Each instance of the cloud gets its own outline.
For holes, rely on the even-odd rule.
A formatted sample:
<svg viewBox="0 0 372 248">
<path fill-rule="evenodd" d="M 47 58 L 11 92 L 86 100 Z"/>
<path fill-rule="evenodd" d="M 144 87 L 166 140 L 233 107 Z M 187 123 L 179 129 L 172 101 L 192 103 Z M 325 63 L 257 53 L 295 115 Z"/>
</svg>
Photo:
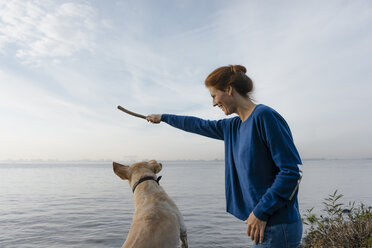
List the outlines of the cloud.
<svg viewBox="0 0 372 248">
<path fill-rule="evenodd" d="M 228 64 L 244 64 L 255 83 L 255 99 L 278 110 L 288 121 L 302 155 L 306 157 L 316 156 L 367 156 L 372 148 L 369 144 L 371 119 L 367 114 L 372 100 L 369 96 L 371 76 L 370 63 L 372 34 L 370 30 L 372 4 L 367 1 L 341 2 L 295 2 L 221 1 L 201 3 L 194 1 L 179 2 L 127 1 L 16 1 L 0 1 L 0 53 L 5 56 L 0 56 L 1 114 L 9 117 L 0 123 L 9 143 L 13 142 L 13 150 L 9 157 L 17 157 L 17 144 L 14 140 L 23 140 L 28 137 L 30 155 L 38 153 L 36 143 L 43 139 L 44 157 L 59 158 L 80 157 L 115 157 L 123 153 L 140 157 L 185 158 L 223 158 L 221 143 L 175 130 L 164 124 L 148 128 L 147 123 L 125 115 L 115 108 L 119 104 L 141 114 L 170 113 L 199 116 L 206 119 L 219 119 L 225 117 L 221 111 L 212 108 L 210 95 L 203 83 L 206 76 L 216 67 Z M 30 124 L 34 128 L 30 134 L 19 132 L 15 127 L 27 129 Z M 6 142 L 1 150 L 5 150 L 9 146 Z"/>
<path fill-rule="evenodd" d="M 57 57 L 69 57 L 80 51 L 85 51 L 93 52 L 95 45 L 96 36 L 100 29 L 108 25 L 99 20 L 97 12 L 91 5 L 85 2 L 76 2 L 58 3 L 54 1 L 33 1 L 13 0 L 3 2 L 0 6 L 0 49 L 4 54 L 9 50 L 24 62 L 32 64 L 40 64 L 43 59 L 53 58 L 51 61 Z M 5 49 L 12 44 L 15 49 Z"/>
<path fill-rule="evenodd" d="M 2 151 L 0 159 L 16 157 L 21 158 L 36 158 L 51 157 L 63 159 L 68 157 L 76 159 L 82 158 L 90 158 L 93 153 L 95 159 L 106 157 L 115 150 L 119 155 L 124 146 L 114 144 L 121 143 L 119 139 L 124 140 L 129 130 L 134 130 L 139 127 L 134 118 L 126 121 L 115 106 L 97 108 L 88 104 L 75 103 L 63 95 L 59 95 L 35 83 L 32 79 L 28 79 L 20 75 L 14 75 L 0 69 L 0 116 L 4 117 L 0 123 L 1 137 L 0 147 Z"/>
</svg>

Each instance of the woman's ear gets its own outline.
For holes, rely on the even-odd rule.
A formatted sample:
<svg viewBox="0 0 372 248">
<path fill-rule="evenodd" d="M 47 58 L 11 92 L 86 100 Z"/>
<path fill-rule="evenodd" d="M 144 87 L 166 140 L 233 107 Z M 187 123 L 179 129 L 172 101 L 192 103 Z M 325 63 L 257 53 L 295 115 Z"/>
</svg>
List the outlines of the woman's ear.
<svg viewBox="0 0 372 248">
<path fill-rule="evenodd" d="M 157 162 L 156 160 L 152 160 L 147 163 L 149 164 L 152 171 L 156 174 L 160 172 L 162 168 L 162 164 Z"/>
<path fill-rule="evenodd" d="M 113 163 L 113 167 L 114 173 L 122 179 L 124 180 L 128 180 L 130 177 L 130 173 L 129 166 L 114 162 Z"/>
<path fill-rule="evenodd" d="M 232 96 L 233 88 L 230 84 L 226 90 L 226 93 L 230 96 Z"/>
</svg>

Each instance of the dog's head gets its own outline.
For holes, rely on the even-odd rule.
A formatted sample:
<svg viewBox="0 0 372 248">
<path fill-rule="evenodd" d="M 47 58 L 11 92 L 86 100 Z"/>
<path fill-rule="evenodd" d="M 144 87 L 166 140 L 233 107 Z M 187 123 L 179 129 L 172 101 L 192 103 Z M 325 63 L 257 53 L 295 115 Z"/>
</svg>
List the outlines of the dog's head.
<svg viewBox="0 0 372 248">
<path fill-rule="evenodd" d="M 147 162 L 145 161 L 143 162 L 135 163 L 129 166 L 114 162 L 113 163 L 113 169 L 116 175 L 120 177 L 121 179 L 129 181 L 130 185 L 134 182 L 138 181 L 140 178 L 149 176 L 153 176 L 161 171 L 162 167 L 162 164 L 154 160 L 152 160 Z"/>
</svg>

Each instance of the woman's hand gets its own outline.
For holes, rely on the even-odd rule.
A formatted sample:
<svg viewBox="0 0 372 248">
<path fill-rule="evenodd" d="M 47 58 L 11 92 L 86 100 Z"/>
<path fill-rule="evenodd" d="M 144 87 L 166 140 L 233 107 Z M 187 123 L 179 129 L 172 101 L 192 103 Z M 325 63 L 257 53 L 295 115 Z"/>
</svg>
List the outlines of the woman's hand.
<svg viewBox="0 0 372 248">
<path fill-rule="evenodd" d="M 254 241 L 256 245 L 258 242 L 262 243 L 264 239 L 264 232 L 266 225 L 267 222 L 261 220 L 256 217 L 252 211 L 248 218 L 245 222 L 248 226 L 247 227 L 247 235 L 251 237 L 252 241 Z"/>
<path fill-rule="evenodd" d="M 147 121 L 152 123 L 157 124 L 161 122 L 161 119 L 162 115 L 160 114 L 151 114 L 153 115 L 148 115 L 146 118 Z"/>
</svg>

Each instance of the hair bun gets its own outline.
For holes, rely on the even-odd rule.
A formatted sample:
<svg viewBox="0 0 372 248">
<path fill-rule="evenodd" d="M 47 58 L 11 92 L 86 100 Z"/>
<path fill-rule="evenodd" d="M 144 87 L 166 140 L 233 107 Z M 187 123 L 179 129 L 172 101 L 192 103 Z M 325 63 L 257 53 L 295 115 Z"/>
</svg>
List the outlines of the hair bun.
<svg viewBox="0 0 372 248">
<path fill-rule="evenodd" d="M 247 71 L 245 67 L 241 65 L 237 65 L 233 66 L 235 70 L 236 71 L 240 71 L 244 73 L 244 75 Z"/>
</svg>

